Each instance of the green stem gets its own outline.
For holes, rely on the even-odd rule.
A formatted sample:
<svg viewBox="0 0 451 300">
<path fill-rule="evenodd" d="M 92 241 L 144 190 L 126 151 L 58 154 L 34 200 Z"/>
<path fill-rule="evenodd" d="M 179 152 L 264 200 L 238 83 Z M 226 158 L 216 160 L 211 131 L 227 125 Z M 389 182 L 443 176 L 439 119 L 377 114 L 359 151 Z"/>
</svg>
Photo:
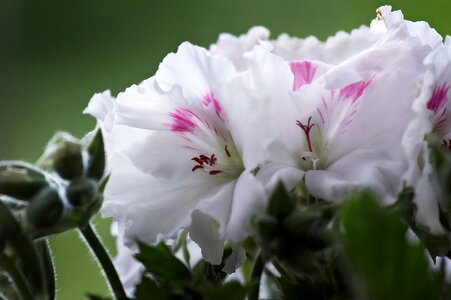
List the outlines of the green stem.
<svg viewBox="0 0 451 300">
<path fill-rule="evenodd" d="M 0 269 L 4 269 L 8 274 L 14 283 L 15 288 L 21 300 L 33 300 L 34 298 L 30 288 L 27 283 L 26 279 L 22 272 L 20 271 L 15 263 L 12 259 L 7 257 L 3 257 L 2 260 Z"/>
<path fill-rule="evenodd" d="M 248 299 L 249 300 L 258 300 L 259 298 L 260 283 L 262 274 L 265 266 L 265 262 L 263 261 L 261 253 L 258 253 L 256 257 L 252 268 L 251 277 L 251 288 L 249 292 Z"/>
<path fill-rule="evenodd" d="M 109 285 L 110 290 L 117 300 L 126 300 L 128 299 L 118 275 L 109 255 L 106 250 L 90 223 L 87 224 L 79 228 L 80 231 L 86 243 L 89 247 L 96 258 L 98 262 Z"/>
</svg>

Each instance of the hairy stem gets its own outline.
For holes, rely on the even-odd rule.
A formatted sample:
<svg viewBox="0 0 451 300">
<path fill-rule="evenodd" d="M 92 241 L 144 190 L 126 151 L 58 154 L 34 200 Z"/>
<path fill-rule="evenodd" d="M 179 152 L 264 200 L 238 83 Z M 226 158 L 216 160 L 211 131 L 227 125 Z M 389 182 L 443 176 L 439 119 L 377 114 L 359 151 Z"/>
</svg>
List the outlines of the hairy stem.
<svg viewBox="0 0 451 300">
<path fill-rule="evenodd" d="M 97 260 L 109 285 L 111 293 L 119 300 L 126 300 L 128 299 L 118 275 L 109 255 L 106 250 L 95 231 L 89 222 L 83 226 L 79 228 L 79 230 L 86 243 L 89 247 Z"/>
</svg>

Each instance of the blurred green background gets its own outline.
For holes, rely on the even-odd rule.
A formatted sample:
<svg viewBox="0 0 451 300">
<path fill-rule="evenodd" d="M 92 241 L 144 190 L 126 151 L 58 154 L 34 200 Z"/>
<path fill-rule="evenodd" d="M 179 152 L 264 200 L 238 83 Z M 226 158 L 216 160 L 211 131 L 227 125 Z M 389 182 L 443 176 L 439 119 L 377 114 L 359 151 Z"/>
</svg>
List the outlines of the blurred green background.
<svg viewBox="0 0 451 300">
<path fill-rule="evenodd" d="M 220 32 L 245 33 L 250 26 L 261 25 L 268 27 L 275 36 L 283 32 L 298 36 L 315 35 L 323 39 L 339 30 L 350 30 L 362 24 L 368 24 L 375 15 L 375 9 L 387 2 L 372 0 L 332 1 L 288 0 L 208 0 L 112 1 L 102 0 L 50 1 L 0 0 L 0 159 L 22 159 L 34 162 L 39 156 L 47 141 L 56 130 L 66 130 L 80 137 L 95 126 L 94 120 L 81 114 L 91 96 L 96 92 L 111 89 L 114 95 L 131 84 L 137 83 L 151 76 L 156 70 L 161 59 L 168 53 L 176 50 L 178 44 L 186 40 L 205 46 L 213 43 Z M 87 291 L 107 295 L 105 283 L 85 247 L 79 240 L 75 232 L 71 232 L 51 239 L 58 275 L 58 300 L 82 299 Z M 441 35 L 451 34 L 451 0 L 405 0 L 391 2 L 395 9 L 402 9 L 407 19 L 428 21 Z M 114 242 L 109 235 L 109 222 L 96 217 L 96 223 L 112 253 L 115 253 Z"/>
</svg>

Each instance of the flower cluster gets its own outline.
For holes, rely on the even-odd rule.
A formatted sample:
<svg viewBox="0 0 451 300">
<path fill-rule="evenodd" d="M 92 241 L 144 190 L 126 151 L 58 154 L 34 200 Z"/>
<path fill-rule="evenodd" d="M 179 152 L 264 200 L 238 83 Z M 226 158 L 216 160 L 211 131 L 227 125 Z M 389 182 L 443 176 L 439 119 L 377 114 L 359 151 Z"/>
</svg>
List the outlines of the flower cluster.
<svg viewBox="0 0 451 300">
<path fill-rule="evenodd" d="M 239 37 L 223 33 L 209 50 L 186 42 L 163 60 L 154 76 L 125 90 L 114 99 L 109 92 L 94 95 L 85 111 L 97 118 L 104 134 L 110 178 L 105 191 L 104 216 L 113 218 L 119 224 L 119 232 L 125 244 L 133 249 L 135 240 L 153 243 L 166 238 L 175 238 L 182 227 L 187 230 L 191 239 L 201 247 L 203 258 L 215 265 L 221 263 L 225 240 L 235 249 L 223 269 L 233 272 L 245 259 L 239 243 L 254 232 L 249 221 L 253 215 L 263 211 L 268 197 L 278 182 L 282 181 L 288 191 L 302 183 L 313 197 L 329 202 L 341 201 L 353 191 L 369 189 L 387 204 L 393 204 L 405 186 L 415 186 L 416 222 L 432 234 L 442 234 L 444 230 L 439 220 L 439 203 L 435 193 L 425 136 L 434 135 L 440 140 L 443 148 L 451 150 L 451 104 L 449 90 L 451 83 L 451 43 L 449 39 L 443 44 L 441 36 L 425 22 L 406 21 L 401 13 L 387 6 L 377 9 L 377 18 L 368 26 L 363 26 L 349 33 L 340 32 L 323 43 L 313 37 L 298 39 L 284 34 L 272 41 L 266 28 L 256 27 Z"/>
</svg>

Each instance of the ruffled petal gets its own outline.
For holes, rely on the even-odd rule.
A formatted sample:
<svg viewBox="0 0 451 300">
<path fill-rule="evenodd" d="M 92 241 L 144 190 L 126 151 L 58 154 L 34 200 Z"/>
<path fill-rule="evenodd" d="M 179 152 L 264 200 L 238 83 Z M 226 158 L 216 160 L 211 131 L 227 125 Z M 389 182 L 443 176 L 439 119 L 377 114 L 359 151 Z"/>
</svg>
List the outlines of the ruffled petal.
<svg viewBox="0 0 451 300">
<path fill-rule="evenodd" d="M 402 175 L 405 170 L 405 163 L 398 160 L 393 160 L 380 154 L 375 151 L 361 150 L 353 152 L 337 161 L 326 170 L 308 170 L 305 175 L 305 180 L 308 191 L 315 197 L 329 201 L 341 201 L 352 192 L 367 188 L 374 192 L 386 203 L 394 203 L 403 184 Z"/>
<path fill-rule="evenodd" d="M 268 29 L 264 27 L 260 26 L 256 26 L 249 29 L 247 33 L 237 37 L 228 33 L 223 33 L 219 35 L 218 41 L 214 44 L 210 46 L 210 50 L 213 54 L 217 54 L 226 57 L 232 61 L 237 69 L 241 71 L 246 70 L 248 65 L 246 60 L 243 54 L 251 50 L 262 41 L 267 41 L 269 37 L 270 33 Z"/>
<path fill-rule="evenodd" d="M 161 88 L 165 91 L 169 91 L 175 86 L 180 86 L 184 96 L 189 99 L 204 99 L 209 93 L 217 88 L 220 83 L 225 81 L 235 74 L 235 69 L 232 63 L 224 57 L 213 55 L 203 48 L 184 42 L 179 47 L 177 53 L 172 53 L 167 56 L 160 65 L 156 75 L 156 81 Z"/>
</svg>

